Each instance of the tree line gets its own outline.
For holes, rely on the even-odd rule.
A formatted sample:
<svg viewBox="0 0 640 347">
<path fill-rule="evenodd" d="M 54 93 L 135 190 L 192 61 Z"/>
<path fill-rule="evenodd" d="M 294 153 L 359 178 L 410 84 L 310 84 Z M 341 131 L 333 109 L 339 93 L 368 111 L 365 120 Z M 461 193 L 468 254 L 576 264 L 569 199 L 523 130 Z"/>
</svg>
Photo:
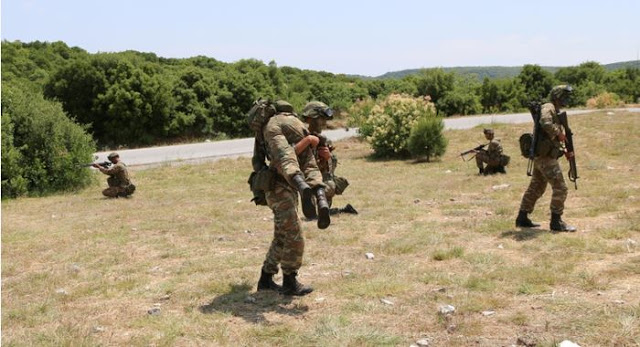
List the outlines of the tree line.
<svg viewBox="0 0 640 347">
<path fill-rule="evenodd" d="M 56 190 L 66 185 L 61 173 L 90 158 L 91 152 L 98 148 L 132 147 L 213 138 L 231 138 L 251 136 L 244 114 L 258 97 L 288 100 L 299 111 L 309 100 L 318 100 L 330 105 L 342 115 L 355 114 L 351 124 L 357 125 L 368 116 L 353 110 L 358 101 L 383 100 L 394 93 L 419 98 L 427 97 L 435 105 L 437 116 L 444 116 L 517 111 L 523 111 L 528 100 L 545 99 L 554 84 L 571 83 L 577 90 L 572 106 L 585 104 L 591 99 L 606 94 L 608 102 L 637 102 L 640 97 L 640 69 L 629 67 L 609 72 L 597 62 L 587 62 L 578 66 L 561 68 L 553 74 L 536 65 L 526 65 L 516 77 L 495 79 L 459 74 L 439 68 L 422 70 L 418 73 L 395 79 L 374 79 L 293 68 L 251 59 L 227 63 L 203 56 L 180 59 L 159 57 L 155 54 L 132 51 L 93 54 L 77 47 L 70 47 L 63 42 L 11 42 L 4 40 L 2 44 L 2 196 Z M 76 175 L 68 179 L 72 187 L 87 184 L 86 177 Z M 42 124 L 62 124 L 50 131 Z"/>
</svg>

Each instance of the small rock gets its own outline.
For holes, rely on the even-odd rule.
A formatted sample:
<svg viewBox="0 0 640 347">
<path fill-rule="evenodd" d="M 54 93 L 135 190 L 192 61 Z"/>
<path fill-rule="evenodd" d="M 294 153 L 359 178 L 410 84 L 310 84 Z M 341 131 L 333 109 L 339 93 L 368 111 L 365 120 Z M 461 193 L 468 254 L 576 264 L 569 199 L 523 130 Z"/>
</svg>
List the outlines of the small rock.
<svg viewBox="0 0 640 347">
<path fill-rule="evenodd" d="M 604 295 L 604 293 L 599 291 L 598 290 L 597 295 L 600 296 Z"/>
<path fill-rule="evenodd" d="M 132 227 L 131 230 L 133 231 L 137 231 L 138 229 L 134 227 Z"/>
<path fill-rule="evenodd" d="M 506 184 L 507 183 L 503 184 L 497 185 L 492 186 L 492 189 L 495 190 L 502 190 L 507 188 L 510 187 L 510 184 Z"/>
<path fill-rule="evenodd" d="M 452 171 L 450 170 L 446 170 L 445 173 L 452 173 Z"/>
<path fill-rule="evenodd" d="M 607 168 L 606 166 L 607 170 L 615 170 L 615 168 L 611 166 L 607 166 Z"/>
<path fill-rule="evenodd" d="M 374 259 L 374 254 L 372 253 L 365 253 L 366 260 L 367 259 L 371 260 Z"/>
<path fill-rule="evenodd" d="M 612 301 L 614 304 L 618 304 L 620 305 L 625 304 L 625 301 L 623 300 L 614 300 Z"/>
<path fill-rule="evenodd" d="M 63 295 L 65 296 L 69 294 L 68 293 L 64 288 L 60 288 L 56 290 L 56 294 Z"/>
<path fill-rule="evenodd" d="M 501 244 L 500 243 L 497 247 L 497 248 L 502 249 L 504 249 L 504 246 Z"/>
<path fill-rule="evenodd" d="M 610 111 L 606 113 L 609 117 L 610 116 L 615 115 L 613 114 L 615 113 Z"/>
<path fill-rule="evenodd" d="M 224 237 L 219 237 L 218 236 L 217 241 L 224 241 L 227 239 Z"/>
<path fill-rule="evenodd" d="M 432 290 L 435 292 L 445 293 L 447 289 L 445 288 L 447 287 L 442 287 L 440 288 Z"/>
<path fill-rule="evenodd" d="M 53 213 L 51 216 L 52 219 L 55 219 L 56 217 L 55 213 L 54 215 Z"/>
<path fill-rule="evenodd" d="M 422 347 L 426 347 L 430 346 L 430 340 L 426 338 L 423 338 L 416 341 L 416 345 Z"/>
<path fill-rule="evenodd" d="M 152 268 L 149 271 L 154 273 L 159 272 L 162 270 L 160 266 L 156 266 Z"/>
<path fill-rule="evenodd" d="M 343 270 L 342 275 L 344 276 L 342 277 L 347 277 L 352 275 L 352 271 L 350 270 Z"/>
<path fill-rule="evenodd" d="M 486 214 L 485 215 L 489 216 L 493 215 L 493 212 L 489 211 L 488 211 L 484 213 Z"/>
<path fill-rule="evenodd" d="M 241 203 L 244 201 L 242 200 L 237 200 L 237 203 Z"/>
<path fill-rule="evenodd" d="M 251 296 L 247 296 L 244 300 L 245 303 L 254 303 L 256 302 L 256 298 L 255 298 Z"/>
<path fill-rule="evenodd" d="M 153 306 L 156 307 L 160 307 L 163 305 L 160 303 L 154 303 Z"/>
<path fill-rule="evenodd" d="M 452 333 L 456 331 L 457 327 L 457 325 L 455 324 L 450 324 L 449 326 L 448 324 L 447 331 L 448 333 Z"/>
<path fill-rule="evenodd" d="M 387 299 L 384 299 L 384 298 L 380 300 L 383 304 L 388 305 L 393 305 L 395 304 L 391 301 Z"/>
<path fill-rule="evenodd" d="M 248 234 L 251 234 L 253 232 L 250 230 L 245 230 L 244 232 Z"/>
<path fill-rule="evenodd" d="M 71 271 L 77 273 L 78 271 L 79 273 L 81 269 L 80 266 L 74 263 L 74 264 L 71 265 L 70 268 Z"/>
<path fill-rule="evenodd" d="M 261 220 L 266 221 L 269 219 L 265 217 Z"/>
<path fill-rule="evenodd" d="M 164 301 L 170 300 L 171 296 L 172 295 L 166 294 L 168 295 L 165 295 L 159 298 L 159 300 Z"/>
<path fill-rule="evenodd" d="M 420 199 L 416 199 L 412 202 L 415 204 L 417 204 L 421 202 L 421 200 Z"/>
<path fill-rule="evenodd" d="M 450 198 L 449 201 L 456 201 L 455 198 Z"/>
<path fill-rule="evenodd" d="M 153 316 L 160 315 L 161 311 L 161 309 L 157 307 L 153 307 L 147 311 L 148 314 Z"/>
<path fill-rule="evenodd" d="M 568 340 L 564 340 L 557 346 L 560 347 L 579 347 L 581 346 L 573 342 Z"/>
<path fill-rule="evenodd" d="M 496 313 L 495 311 L 487 310 L 488 311 L 483 311 L 482 314 L 484 316 L 491 316 L 495 314 Z"/>
<path fill-rule="evenodd" d="M 439 313 L 443 315 L 446 315 L 451 314 L 455 312 L 455 307 L 451 305 L 441 305 L 439 308 Z"/>
<path fill-rule="evenodd" d="M 106 330 L 103 326 L 96 326 L 91 330 L 95 333 L 97 333 L 104 332 Z"/>
<path fill-rule="evenodd" d="M 318 297 L 320 298 L 317 298 L 316 297 L 315 302 L 320 303 L 324 302 L 326 299 L 323 297 Z"/>
<path fill-rule="evenodd" d="M 531 347 L 535 347 L 537 344 L 537 343 L 533 337 L 529 336 L 521 336 L 517 338 L 516 344 L 519 346 Z"/>
</svg>

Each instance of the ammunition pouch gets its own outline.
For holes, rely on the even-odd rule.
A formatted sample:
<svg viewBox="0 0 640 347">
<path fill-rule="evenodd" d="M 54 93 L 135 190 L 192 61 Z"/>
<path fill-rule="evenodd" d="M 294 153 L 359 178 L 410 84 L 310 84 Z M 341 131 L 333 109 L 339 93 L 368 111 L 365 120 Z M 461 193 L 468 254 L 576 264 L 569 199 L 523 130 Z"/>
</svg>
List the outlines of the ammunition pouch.
<svg viewBox="0 0 640 347">
<path fill-rule="evenodd" d="M 510 161 L 510 156 L 506 155 L 502 155 L 500 156 L 499 165 L 504 167 L 508 165 Z"/>
<path fill-rule="evenodd" d="M 268 168 L 264 168 L 257 172 L 254 172 L 255 174 L 253 178 L 252 186 L 252 190 L 270 191 L 274 189 L 275 185 L 276 176 L 276 172 Z"/>
<path fill-rule="evenodd" d="M 130 195 L 134 193 L 136 189 L 136 186 L 132 183 L 124 187 L 124 191 L 126 195 Z"/>
</svg>

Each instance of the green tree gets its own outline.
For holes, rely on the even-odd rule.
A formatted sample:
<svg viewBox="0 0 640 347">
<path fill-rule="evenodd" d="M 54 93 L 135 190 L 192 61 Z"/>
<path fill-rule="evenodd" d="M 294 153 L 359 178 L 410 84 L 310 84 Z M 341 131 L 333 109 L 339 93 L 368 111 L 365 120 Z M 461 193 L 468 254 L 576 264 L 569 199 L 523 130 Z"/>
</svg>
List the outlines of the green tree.
<svg viewBox="0 0 640 347">
<path fill-rule="evenodd" d="M 524 94 L 521 100 L 521 105 L 525 105 L 530 101 L 547 99 L 549 93 L 553 87 L 554 83 L 553 75 L 551 73 L 544 70 L 539 65 L 525 65 L 517 78 L 519 82 L 523 87 Z"/>
</svg>

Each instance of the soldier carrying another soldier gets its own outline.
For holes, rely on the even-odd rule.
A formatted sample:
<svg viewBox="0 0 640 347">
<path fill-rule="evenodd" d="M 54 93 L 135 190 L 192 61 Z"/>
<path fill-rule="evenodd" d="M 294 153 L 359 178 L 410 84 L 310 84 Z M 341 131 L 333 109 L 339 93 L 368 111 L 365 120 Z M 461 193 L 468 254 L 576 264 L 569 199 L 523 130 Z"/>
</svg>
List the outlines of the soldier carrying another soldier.
<svg viewBox="0 0 640 347">
<path fill-rule="evenodd" d="M 261 276 L 258 282 L 258 290 L 272 290 L 279 291 L 286 295 L 302 296 L 312 292 L 313 288 L 299 283 L 296 278 L 302 263 L 305 241 L 297 213 L 298 191 L 303 195 L 303 213 L 309 218 L 318 217 L 318 228 L 323 229 L 330 225 L 329 209 L 321 174 L 311 151 L 320 143 L 318 137 L 309 134 L 304 125 L 296 116 L 291 105 L 283 100 L 272 103 L 259 99 L 248 114 L 250 126 L 256 133 L 252 162 L 254 171 L 249 180 L 256 204 L 268 204 L 274 215 L 274 236 L 262 267 Z M 283 270 L 283 285 L 280 286 L 273 281 L 273 275 L 278 272 L 278 265 Z M 317 213 L 311 199 L 313 194 L 317 200 Z M 269 159 L 269 166 L 264 162 Z"/>
</svg>

